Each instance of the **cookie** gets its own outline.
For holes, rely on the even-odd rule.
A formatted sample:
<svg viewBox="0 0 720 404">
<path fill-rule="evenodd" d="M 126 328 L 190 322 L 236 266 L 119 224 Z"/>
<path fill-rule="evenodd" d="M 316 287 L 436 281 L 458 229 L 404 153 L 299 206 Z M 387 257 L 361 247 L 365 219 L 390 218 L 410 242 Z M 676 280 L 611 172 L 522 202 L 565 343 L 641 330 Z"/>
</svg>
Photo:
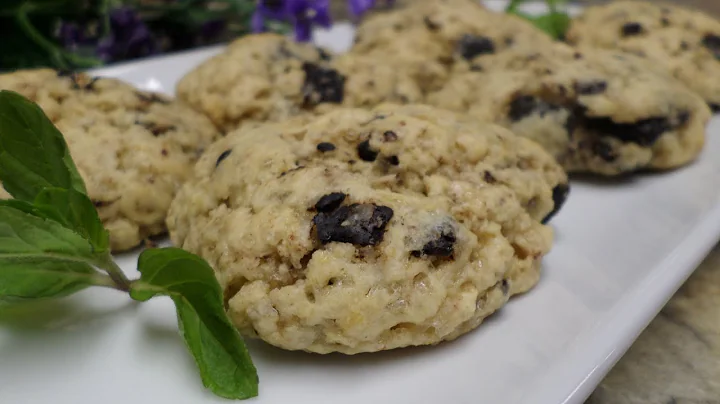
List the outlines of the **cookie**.
<svg viewBox="0 0 720 404">
<path fill-rule="evenodd" d="M 177 86 L 178 98 L 210 117 L 217 126 L 227 131 L 233 130 L 243 125 L 270 122 L 279 122 L 297 115 L 322 113 L 332 107 L 341 106 L 366 107 L 381 102 L 419 102 L 421 94 L 412 80 L 381 61 L 351 56 L 335 57 L 328 52 L 308 44 L 301 44 L 276 34 L 247 35 L 230 44 L 223 53 L 203 63 L 180 80 Z"/>
<path fill-rule="evenodd" d="M 105 227 L 109 230 L 112 251 L 122 251 L 136 246 L 149 237 L 166 233 L 165 218 L 171 201 L 180 185 L 191 172 L 194 163 L 203 149 L 218 137 L 218 132 L 208 119 L 192 110 L 162 95 L 140 91 L 129 85 L 113 79 L 91 77 L 84 74 L 66 74 L 47 69 L 21 71 L 0 75 L 0 89 L 13 90 L 38 103 L 64 136 L 77 167 L 86 184 L 89 196 L 95 205 Z"/>
<path fill-rule="evenodd" d="M 172 242 L 205 258 L 212 265 L 225 293 L 229 316 L 244 335 L 258 337 L 280 348 L 321 353 L 338 352 L 350 354 L 437 343 L 455 338 L 475 328 L 511 296 L 529 290 L 538 280 L 541 259 L 551 247 L 552 231 L 530 216 L 511 188 L 492 179 L 496 170 L 514 172 L 511 162 L 523 159 L 495 133 L 451 133 L 454 129 L 400 111 L 381 113 L 358 109 L 338 109 L 302 125 L 291 122 L 242 129 L 211 145 L 196 166 L 193 180 L 188 181 L 172 204 L 168 221 Z M 495 165 L 507 161 L 509 168 Z"/>
<path fill-rule="evenodd" d="M 474 0 L 440 0 L 436 1 L 424 1 L 419 4 L 367 18 L 358 26 L 351 53 L 377 57 L 400 68 L 416 80 L 424 91 L 436 90 L 447 80 L 449 71 L 453 65 L 478 56 L 499 53 L 517 47 L 536 47 L 551 44 L 553 40 L 543 32 L 538 30 L 528 22 L 516 16 L 487 10 Z"/>
<path fill-rule="evenodd" d="M 382 104 L 374 109 L 376 115 L 386 115 L 397 114 L 409 116 L 441 127 L 451 135 L 443 141 L 451 144 L 457 142 L 454 146 L 438 146 L 443 150 L 449 150 L 435 157 L 444 165 L 454 160 L 455 170 L 464 171 L 481 175 L 482 179 L 478 184 L 488 183 L 510 187 L 514 192 L 522 205 L 532 217 L 547 223 L 563 206 L 568 196 L 569 190 L 568 176 L 561 166 L 536 143 L 515 135 L 502 127 L 475 119 L 471 116 L 429 106 L 413 104 L 407 105 Z M 434 142 L 443 138 L 438 135 L 424 151 L 411 143 L 406 146 L 415 154 L 428 153 L 436 147 Z M 428 175 L 432 172 L 422 168 L 418 163 L 410 167 L 420 176 Z M 476 167 L 477 159 L 480 154 L 487 169 Z M 435 135 L 425 133 L 423 137 Z"/>
<path fill-rule="evenodd" d="M 353 148 L 343 154 L 344 168 L 365 175 L 373 175 L 375 165 L 356 164 L 360 161 L 374 162 L 380 153 L 388 155 L 382 164 L 390 169 L 387 174 L 394 177 L 395 181 L 388 182 L 388 186 L 410 187 L 418 192 L 425 192 L 422 178 L 433 174 L 439 169 L 446 175 L 453 176 L 459 173 L 470 178 L 479 186 L 489 184 L 506 186 L 512 189 L 522 205 L 534 219 L 546 223 L 557 214 L 566 201 L 570 188 L 566 172 L 543 148 L 536 143 L 515 135 L 501 126 L 478 120 L 471 116 L 420 104 L 398 104 L 384 103 L 371 110 L 371 121 L 384 119 L 397 114 L 414 118 L 421 122 L 443 130 L 423 132 L 418 138 L 405 137 L 402 142 L 382 142 L 378 144 L 364 143 L 362 148 Z M 323 125 L 334 126 L 340 130 L 355 131 L 349 126 L 355 123 L 355 118 L 348 118 L 349 123 L 341 122 L 345 114 L 359 114 L 355 109 L 335 108 L 344 111 L 326 115 Z M 283 126 L 302 127 L 318 127 L 318 131 L 326 130 L 317 124 L 318 116 L 306 114 L 284 121 Z M 247 125 L 234 133 L 237 137 L 253 128 L 254 133 L 267 124 Z M 336 151 L 336 144 L 321 142 L 316 145 L 319 151 Z M 405 150 L 412 158 L 403 160 L 402 170 L 391 167 L 401 165 L 397 150 Z M 278 126 L 271 126 L 262 130 L 268 136 L 274 136 Z M 394 135 L 388 133 L 389 140 Z"/>
<path fill-rule="evenodd" d="M 647 58 L 655 64 L 663 67 L 701 96 L 716 110 L 720 109 L 720 83 L 717 79 L 720 75 L 720 22 L 705 13 L 667 4 L 636 1 L 616 1 L 605 5 L 588 7 L 582 15 L 574 19 L 567 34 L 567 39 L 570 43 L 583 46 L 592 46 L 626 51 Z"/>
<path fill-rule="evenodd" d="M 668 169 L 686 164 L 699 155 L 704 143 L 705 127 L 711 113 L 701 98 L 665 72 L 656 70 L 642 58 L 622 52 L 596 49 L 576 49 L 560 44 L 537 50 L 517 50 L 472 61 L 476 70 L 456 73 L 443 89 L 428 95 L 428 103 L 472 115 L 478 119 L 493 121 L 541 144 L 569 171 L 614 175 L 645 169 Z"/>
</svg>

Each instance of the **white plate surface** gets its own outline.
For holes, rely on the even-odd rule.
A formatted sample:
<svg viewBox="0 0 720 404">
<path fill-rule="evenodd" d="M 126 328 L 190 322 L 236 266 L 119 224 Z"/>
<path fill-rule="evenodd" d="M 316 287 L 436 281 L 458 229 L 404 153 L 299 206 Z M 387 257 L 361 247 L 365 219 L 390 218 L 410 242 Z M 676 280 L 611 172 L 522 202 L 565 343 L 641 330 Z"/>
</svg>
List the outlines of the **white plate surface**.
<svg viewBox="0 0 720 404">
<path fill-rule="evenodd" d="M 553 222 L 556 229 L 556 244 L 545 261 L 541 283 L 530 293 L 515 299 L 478 329 L 457 341 L 432 348 L 414 348 L 350 357 L 338 355 L 321 356 L 281 351 L 258 342 L 248 344 L 261 378 L 260 397 L 251 402 L 307 404 L 368 403 L 539 404 L 582 403 L 646 325 L 720 238 L 720 119 L 716 118 L 708 128 L 708 144 L 700 160 L 687 168 L 660 175 L 644 175 L 622 181 L 574 181 L 570 201 Z M 149 403 L 197 404 L 224 402 L 203 389 L 195 367 L 178 334 L 172 302 L 162 298 L 143 304 L 132 303 L 125 295 L 108 290 L 90 290 L 60 301 L 38 303 L 0 312 L 0 404 L 106 404 Z M 218 51 L 214 48 L 102 69 L 102 75 L 119 77 L 144 88 L 171 92 L 176 81 L 196 64 Z M 317 36 L 320 43 L 340 51 L 350 43 L 352 28 L 342 25 Z M 134 277 L 136 253 L 119 257 L 123 268 Z"/>
</svg>

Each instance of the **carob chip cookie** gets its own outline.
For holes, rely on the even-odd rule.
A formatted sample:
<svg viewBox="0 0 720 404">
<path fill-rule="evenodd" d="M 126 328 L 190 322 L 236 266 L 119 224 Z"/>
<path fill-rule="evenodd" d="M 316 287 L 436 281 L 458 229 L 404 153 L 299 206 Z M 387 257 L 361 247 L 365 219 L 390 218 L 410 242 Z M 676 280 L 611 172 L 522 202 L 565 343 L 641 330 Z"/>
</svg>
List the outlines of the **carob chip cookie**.
<svg viewBox="0 0 720 404">
<path fill-rule="evenodd" d="M 181 79 L 176 88 L 178 97 L 196 110 L 205 114 L 221 129 L 228 131 L 247 125 L 270 122 L 279 122 L 298 115 L 313 115 L 338 106 L 371 107 L 381 102 L 419 102 L 422 95 L 413 80 L 383 61 L 370 58 L 360 58 L 350 55 L 334 56 L 327 51 L 310 44 L 297 43 L 281 35 L 266 33 L 245 36 L 233 42 L 220 54 L 204 62 Z"/>
<path fill-rule="evenodd" d="M 203 149 L 218 137 L 218 132 L 207 118 L 163 95 L 143 92 L 117 80 L 105 78 L 94 78 L 82 73 L 67 74 L 48 69 L 22 71 L 0 75 L 0 89 L 16 91 L 38 104 L 64 135 L 75 163 L 87 186 L 88 193 L 110 235 L 111 248 L 115 251 L 127 250 L 136 246 L 149 237 L 166 232 L 165 218 L 170 203 L 180 185 L 190 173 L 194 163 Z M 229 154 L 229 150 L 217 159 L 217 165 Z M 2 197 L 9 197 L 4 191 Z"/>
<path fill-rule="evenodd" d="M 656 67 L 663 68 L 700 95 L 714 108 L 720 106 L 720 65 L 720 21 L 705 13 L 660 2 L 626 1 L 615 1 L 604 5 L 589 7 L 579 16 L 574 19 L 567 34 L 567 40 L 574 45 L 605 48 L 628 52 L 649 59 Z"/>
<path fill-rule="evenodd" d="M 168 223 L 173 243 L 208 259 L 223 287 L 229 316 L 244 335 L 260 338 L 281 348 L 326 353 L 335 351 L 350 354 L 437 343 L 455 338 L 475 328 L 513 295 L 529 290 L 538 280 L 541 260 L 551 246 L 552 230 L 539 222 L 553 210 L 554 188 L 567 180 L 555 160 L 538 146 L 499 127 L 479 124 L 427 106 L 383 106 L 373 110 L 341 108 L 311 119 L 297 118 L 287 122 L 239 129 L 209 147 L 196 166 L 193 178 L 186 183 L 171 206 Z M 358 158 L 359 144 L 374 152 L 375 159 Z M 514 190 L 524 188 L 537 190 L 531 201 Z M 335 146 L 330 154 L 317 149 L 324 142 Z M 233 150 L 218 166 L 217 159 L 228 150 Z M 390 156 L 396 156 L 399 164 L 387 163 Z"/>
<path fill-rule="evenodd" d="M 468 114 L 478 119 L 497 122 L 517 134 L 534 140 L 548 150 L 569 171 L 616 175 L 643 169 L 668 169 L 684 165 L 695 159 L 702 149 L 710 112 L 701 98 L 664 71 L 656 69 L 640 57 L 616 51 L 580 48 L 575 50 L 561 43 L 541 49 L 508 51 L 501 55 L 486 56 L 472 61 L 483 68 L 477 71 L 460 71 L 440 90 L 427 96 L 428 103 Z"/>
<path fill-rule="evenodd" d="M 474 0 L 438 0 L 434 1 L 423 1 L 418 4 L 363 19 L 357 29 L 354 45 L 351 50 L 353 54 L 376 57 L 402 70 L 416 81 L 423 91 L 437 90 L 448 78 L 453 66 L 457 64 L 472 68 L 466 61 L 479 56 L 500 53 L 516 47 L 534 47 L 550 45 L 551 38 L 528 22 L 516 16 L 487 10 Z"/>
</svg>

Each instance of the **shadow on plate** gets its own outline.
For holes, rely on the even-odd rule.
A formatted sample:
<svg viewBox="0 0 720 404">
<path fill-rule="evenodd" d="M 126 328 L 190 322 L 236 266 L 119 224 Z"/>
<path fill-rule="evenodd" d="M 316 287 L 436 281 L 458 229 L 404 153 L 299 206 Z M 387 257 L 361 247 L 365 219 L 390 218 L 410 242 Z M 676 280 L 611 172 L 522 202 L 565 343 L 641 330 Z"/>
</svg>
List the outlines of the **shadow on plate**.
<svg viewBox="0 0 720 404">
<path fill-rule="evenodd" d="M 584 173 L 571 173 L 570 178 L 571 184 L 581 184 L 599 187 L 608 187 L 629 186 L 636 182 L 639 173 L 625 174 L 611 177 Z"/>
<path fill-rule="evenodd" d="M 18 330 L 33 330 L 44 331 L 83 324 L 87 324 L 102 319 L 109 318 L 121 313 L 133 310 L 138 306 L 137 302 L 130 300 L 125 304 L 109 309 L 99 309 L 71 299 L 48 299 L 5 303 L 0 303 L 0 326 Z"/>
<path fill-rule="evenodd" d="M 629 186 L 640 180 L 648 178 L 657 178 L 673 174 L 681 171 L 684 169 L 694 166 L 697 162 L 697 160 L 684 166 L 663 170 L 658 170 L 642 169 L 632 172 L 625 173 L 615 176 L 605 176 L 588 173 L 570 173 L 570 182 L 590 185 L 600 187 L 608 187 Z"/>
<path fill-rule="evenodd" d="M 24 363 L 29 366 L 67 366 L 65 359 L 72 358 L 72 366 L 83 366 L 100 348 L 116 330 L 112 325 L 124 314 L 132 314 L 137 305 L 130 300 L 107 308 L 96 307 L 71 299 L 49 300 L 0 304 L 0 357 L 8 363 Z M 56 360 L 47 358 L 59 358 Z"/>
</svg>

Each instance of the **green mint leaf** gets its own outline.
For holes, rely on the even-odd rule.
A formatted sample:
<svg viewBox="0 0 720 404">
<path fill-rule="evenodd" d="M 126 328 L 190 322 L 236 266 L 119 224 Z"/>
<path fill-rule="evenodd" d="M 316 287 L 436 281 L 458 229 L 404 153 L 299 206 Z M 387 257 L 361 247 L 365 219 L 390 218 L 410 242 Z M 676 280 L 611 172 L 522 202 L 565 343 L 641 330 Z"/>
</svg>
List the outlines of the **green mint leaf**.
<svg viewBox="0 0 720 404">
<path fill-rule="evenodd" d="M 74 189 L 80 193 L 87 194 L 85 186 L 70 156 L 67 145 L 62 135 L 37 105 L 14 92 L 3 90 L 0 94 L 0 177 L 6 190 L 17 199 L 32 202 L 44 188 Z"/>
<path fill-rule="evenodd" d="M 19 258 L 41 257 L 45 255 L 49 258 L 55 257 L 62 260 L 79 261 L 91 261 L 96 258 L 90 244 L 78 234 L 66 228 L 54 221 L 19 210 L 7 203 L 2 203 L 0 207 L 0 255 L 11 254 Z"/>
<path fill-rule="evenodd" d="M 56 222 L 45 218 L 30 205 L 21 201 L 3 201 L 0 205 L 0 299 L 17 298 L 40 298 L 65 296 L 91 285 L 106 285 L 105 279 L 89 265 L 96 259 L 89 243 L 79 235 Z"/>
<path fill-rule="evenodd" d="M 3 179 L 5 187 L 20 201 L 34 202 L 34 209 L 16 207 L 27 213 L 52 219 L 88 240 L 97 254 L 108 251 L 109 237 L 100 220 L 94 206 L 85 193 L 85 187 L 73 163 L 62 135 L 51 123 L 39 107 L 15 93 L 3 91 L 0 95 L 0 175 Z"/>
<path fill-rule="evenodd" d="M 563 37 L 569 26 L 571 19 L 566 13 L 560 12 L 552 12 L 539 16 L 534 16 L 521 12 L 517 11 L 512 13 L 527 20 L 554 39 L 559 39 Z"/>
<path fill-rule="evenodd" d="M 14 199 L 9 200 L 0 200 L 0 206 L 4 206 L 15 209 L 30 215 L 45 219 L 51 219 L 41 212 L 32 204 L 28 202 Z"/>
<path fill-rule="evenodd" d="M 554 13 L 550 13 L 542 16 L 536 17 L 530 20 L 534 25 L 548 34 L 555 39 L 559 39 L 563 37 L 570 25 L 571 19 L 567 14 L 556 12 Z"/>
<path fill-rule="evenodd" d="M 510 14 L 514 14 L 518 11 L 519 7 L 525 0 L 511 0 L 506 7 L 505 12 Z"/>
<path fill-rule="evenodd" d="M 74 189 L 46 188 L 39 193 L 35 200 L 35 208 L 67 228 L 74 231 L 90 242 L 96 255 L 108 251 L 109 245 L 109 235 L 102 223 L 93 204 L 87 196 Z"/>
<path fill-rule="evenodd" d="M 568 29 L 571 19 L 566 12 L 558 11 L 559 6 L 567 2 L 563 0 L 546 0 L 550 12 L 537 16 L 527 14 L 519 10 L 519 6 L 526 0 L 512 0 L 505 9 L 506 13 L 516 15 L 529 21 L 539 29 L 550 35 L 554 39 L 561 39 Z"/>
<path fill-rule="evenodd" d="M 218 396 L 234 399 L 245 399 L 258 395 L 258 376 L 244 343 L 238 332 L 231 324 L 224 310 L 222 292 L 211 267 L 201 258 L 183 250 L 175 248 L 145 250 L 141 255 L 137 265 L 142 277 L 131 286 L 130 295 L 134 300 L 145 301 L 157 295 L 169 296 L 174 302 L 176 306 L 180 331 L 199 368 L 204 385 Z"/>
<path fill-rule="evenodd" d="M 562 5 L 564 5 L 569 1 L 565 0 L 546 0 L 546 2 L 551 12 L 552 13 L 553 13 L 557 12 L 557 8 Z"/>
<path fill-rule="evenodd" d="M 108 285 L 109 283 L 89 265 L 84 263 L 42 258 L 20 259 L 0 257 L 0 301 L 11 301 L 23 299 L 54 298 L 63 297 L 74 293 L 93 285 Z"/>
</svg>

